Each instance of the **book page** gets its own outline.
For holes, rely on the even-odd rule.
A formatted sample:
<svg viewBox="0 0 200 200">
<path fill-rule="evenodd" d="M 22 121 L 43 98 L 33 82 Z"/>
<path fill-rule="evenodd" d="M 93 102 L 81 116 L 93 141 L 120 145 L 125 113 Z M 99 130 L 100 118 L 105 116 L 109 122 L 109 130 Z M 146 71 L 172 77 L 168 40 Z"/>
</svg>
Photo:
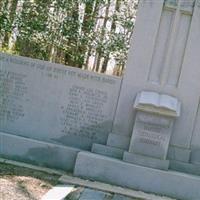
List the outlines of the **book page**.
<svg viewBox="0 0 200 200">
<path fill-rule="evenodd" d="M 159 94 L 155 92 L 141 92 L 139 100 L 139 102 L 137 103 L 142 104 L 147 104 L 152 105 L 157 107 L 158 105 L 159 107 Z"/>
<path fill-rule="evenodd" d="M 178 102 L 179 101 L 175 98 L 171 96 L 165 95 L 160 95 L 160 99 L 159 106 L 162 107 L 169 109 L 175 112 L 177 112 Z"/>
</svg>

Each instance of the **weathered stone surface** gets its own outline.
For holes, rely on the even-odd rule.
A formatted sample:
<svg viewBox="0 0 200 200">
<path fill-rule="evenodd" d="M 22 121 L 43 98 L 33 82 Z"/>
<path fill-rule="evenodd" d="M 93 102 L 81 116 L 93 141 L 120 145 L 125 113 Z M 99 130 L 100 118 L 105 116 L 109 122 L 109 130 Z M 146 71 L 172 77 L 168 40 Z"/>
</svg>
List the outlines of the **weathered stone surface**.
<svg viewBox="0 0 200 200">
<path fill-rule="evenodd" d="M 85 189 L 81 195 L 80 199 L 78 200 L 104 200 L 106 195 L 106 194 L 105 192 L 97 191 L 90 189 Z"/>
<path fill-rule="evenodd" d="M 169 146 L 168 152 L 167 159 L 172 160 L 180 161 L 185 162 L 189 162 L 190 160 L 190 158 L 191 150 L 183 148 L 181 148 L 173 146 Z"/>
<path fill-rule="evenodd" d="M 198 148 L 192 148 L 192 150 L 190 160 L 191 163 L 198 164 L 200 165 L 200 149 Z"/>
<path fill-rule="evenodd" d="M 86 188 L 91 188 L 98 191 L 98 190 L 106 192 L 106 194 L 115 194 L 113 197 L 113 199 L 108 195 L 106 196 L 108 197 L 103 200 L 116 200 L 115 198 L 121 200 L 121 198 L 125 198 L 123 199 L 128 200 L 124 197 L 126 197 L 129 199 L 130 196 L 131 200 L 172 200 L 171 198 L 165 197 L 162 194 L 162 197 L 154 194 L 151 194 L 140 191 L 138 191 L 131 189 L 105 183 L 96 181 L 91 181 L 87 179 L 83 179 L 66 175 L 64 175 L 59 178 L 59 182 L 63 183 L 64 184 L 68 184 L 77 185 Z"/>
<path fill-rule="evenodd" d="M 128 152 L 124 152 L 123 159 L 123 161 L 147 167 L 156 168 L 154 169 L 168 170 L 169 166 L 169 160 L 164 160 L 158 159 L 151 157 L 147 156 L 143 156 L 139 154 L 130 153 Z"/>
<path fill-rule="evenodd" d="M 107 139 L 108 134 L 111 130 L 121 82 L 121 78 L 103 75 L 74 68 L 37 60 L 0 53 L 0 131 L 35 139 L 86 149 L 90 149 L 93 142 L 101 143 L 105 144 Z"/>
<path fill-rule="evenodd" d="M 115 194 L 112 200 L 135 200 L 135 199 L 128 197 L 123 196 L 121 195 L 117 195 Z"/>
<path fill-rule="evenodd" d="M 138 110 L 137 114 L 130 145 L 129 152 L 137 153 L 139 154 L 157 158 L 162 159 L 166 159 L 170 139 L 172 132 L 173 123 L 173 119 L 159 115 L 147 113 L 139 111 Z"/>
<path fill-rule="evenodd" d="M 95 153 L 111 157 L 115 158 L 122 159 L 124 151 L 121 149 L 114 147 L 107 146 L 98 144 L 93 144 L 92 148 L 92 152 Z"/>
<path fill-rule="evenodd" d="M 58 145 L 31 139 L 26 138 L 9 134 L 7 134 L 0 132 L 0 156 L 6 158 L 19 161 L 27 162 L 41 166 L 60 169 L 64 170 L 71 171 L 73 170 L 77 154 L 80 150 L 75 148 L 63 146 L 64 145 Z"/>
<path fill-rule="evenodd" d="M 169 168 L 173 170 L 182 172 L 196 175 L 200 175 L 200 164 L 196 164 L 183 162 L 174 160 L 172 160 L 171 159 Z"/>
<path fill-rule="evenodd" d="M 123 133 L 119 134 L 121 135 L 118 134 L 110 133 L 108 137 L 107 144 L 109 146 L 115 147 L 123 149 L 128 150 L 129 145 L 130 141 L 130 137 L 123 135 Z"/>
<path fill-rule="evenodd" d="M 127 163 L 114 159 L 90 153 L 79 152 L 77 159 L 74 173 L 76 176 L 80 176 L 88 179 L 100 181 L 118 185 L 148 192 L 151 192 L 168 196 L 180 199 L 189 200 L 199 200 L 200 194 L 200 176 L 188 175 L 182 173 L 171 171 L 165 171 L 153 169 Z"/>
</svg>

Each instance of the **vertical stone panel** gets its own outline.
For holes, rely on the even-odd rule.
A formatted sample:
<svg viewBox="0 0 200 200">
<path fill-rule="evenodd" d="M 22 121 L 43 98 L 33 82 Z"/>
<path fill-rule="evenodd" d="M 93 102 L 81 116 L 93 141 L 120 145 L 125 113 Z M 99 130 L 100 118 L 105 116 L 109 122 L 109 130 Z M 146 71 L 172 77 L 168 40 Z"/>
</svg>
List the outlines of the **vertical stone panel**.
<svg viewBox="0 0 200 200">
<path fill-rule="evenodd" d="M 147 1 L 140 1 L 134 33 L 134 36 L 131 43 L 132 43 L 131 47 L 129 51 L 129 56 L 126 69 L 125 75 L 123 78 L 123 83 L 121 91 L 114 123 L 113 133 L 120 134 L 126 136 L 130 136 L 132 132 L 133 125 L 134 119 L 134 115 L 132 105 L 133 105 L 133 101 L 138 91 L 138 88 L 144 87 L 144 85 L 147 81 L 149 73 L 149 69 L 151 65 L 152 56 L 154 52 L 154 48 L 157 35 L 159 27 L 162 14 L 164 0 L 154 1 L 156 0 L 149 0 Z"/>
<path fill-rule="evenodd" d="M 181 15 L 179 21 L 175 42 L 173 47 L 170 65 L 170 68 L 168 76 L 167 83 L 168 85 L 177 86 L 178 84 L 179 79 L 182 67 L 185 51 L 185 50 L 187 43 L 189 33 L 191 22 L 191 16 L 183 13 L 179 14 Z"/>
<path fill-rule="evenodd" d="M 160 84 L 164 65 L 165 65 L 166 54 L 169 42 L 170 35 L 174 19 L 175 10 L 164 10 L 162 14 L 160 25 L 158 33 L 153 55 L 150 72 L 149 77 L 149 81 L 154 82 L 152 83 Z"/>
<path fill-rule="evenodd" d="M 193 134 L 193 139 L 192 146 L 194 147 L 199 145 L 198 135 L 200 132 L 200 102 L 199 100 L 198 108 L 197 108 L 195 120 Z"/>
</svg>

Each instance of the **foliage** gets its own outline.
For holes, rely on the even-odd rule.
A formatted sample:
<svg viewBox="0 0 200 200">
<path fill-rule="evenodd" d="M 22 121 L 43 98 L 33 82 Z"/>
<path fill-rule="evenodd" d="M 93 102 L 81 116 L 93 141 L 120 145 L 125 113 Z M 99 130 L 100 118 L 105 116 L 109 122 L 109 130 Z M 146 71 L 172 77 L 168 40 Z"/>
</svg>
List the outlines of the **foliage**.
<svg viewBox="0 0 200 200">
<path fill-rule="evenodd" d="M 21 55 L 64 64 L 97 71 L 105 72 L 109 64 L 109 61 L 112 57 L 115 61 L 115 67 L 120 66 L 124 67 L 130 40 L 135 21 L 135 15 L 137 7 L 137 0 L 72 0 L 1 0 L 0 5 L 0 51 L 13 52 Z M 89 58 L 94 57 L 96 61 L 91 62 Z"/>
</svg>

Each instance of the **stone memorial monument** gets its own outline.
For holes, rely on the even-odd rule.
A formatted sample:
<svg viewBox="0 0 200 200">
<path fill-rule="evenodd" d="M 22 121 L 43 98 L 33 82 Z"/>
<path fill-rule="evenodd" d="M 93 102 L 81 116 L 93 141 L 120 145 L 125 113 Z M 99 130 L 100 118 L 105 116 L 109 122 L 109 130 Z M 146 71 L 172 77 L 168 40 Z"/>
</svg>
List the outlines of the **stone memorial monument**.
<svg viewBox="0 0 200 200">
<path fill-rule="evenodd" d="M 198 200 L 200 196 L 200 155 L 200 102 L 199 98 L 200 90 L 200 79 L 199 56 L 197 52 L 200 52 L 200 0 L 194 0 L 186 1 L 184 0 L 140 0 L 137 18 L 126 70 L 123 80 L 113 126 L 112 132 L 108 135 L 108 139 L 106 145 L 93 144 L 92 153 L 80 152 L 77 157 L 74 174 L 79 176 L 120 185 L 145 191 L 168 195 L 179 199 Z M 153 99 L 155 106 L 142 106 L 138 103 L 134 104 L 136 109 L 132 109 L 136 98 L 143 91 L 152 92 L 159 94 L 157 99 L 163 99 L 162 95 L 175 98 L 178 102 L 172 111 L 164 112 Z M 152 115 L 150 111 L 154 112 L 157 107 L 156 112 L 162 114 L 158 117 L 156 113 Z M 82 166 L 91 166 L 90 170 Z M 189 175 L 184 173 L 194 174 L 198 176 Z M 168 113 L 169 116 L 164 115 Z"/>
<path fill-rule="evenodd" d="M 119 92 L 121 78 L 103 75 L 85 71 L 78 69 L 27 58 L 0 53 L 0 154 L 4 157 L 25 161 L 46 166 L 68 170 L 73 169 L 77 153 L 81 150 L 90 150 L 93 143 L 105 144 L 108 134 L 111 130 Z"/>
<path fill-rule="evenodd" d="M 27 58 L 0 53 L 0 156 L 6 158 L 64 170 L 73 171 L 74 175 L 118 185 L 186 200 L 200 200 L 200 74 L 200 62 L 199 58 L 200 46 L 200 0 L 140 0 L 136 23 L 125 74 L 122 78 L 94 73 L 60 65 Z"/>
<path fill-rule="evenodd" d="M 137 111 L 136 115 L 135 124 L 133 130 L 132 137 L 130 141 L 129 152 L 125 152 L 124 155 L 123 160 L 127 162 L 138 164 L 145 166 L 161 169 L 168 169 L 169 165 L 169 160 L 166 160 L 168 151 L 169 144 L 171 136 L 173 129 L 173 125 L 176 117 L 180 116 L 180 102 L 176 98 L 166 95 L 161 95 L 155 92 L 151 92 L 141 91 L 137 96 L 135 102 L 134 107 Z"/>
</svg>

